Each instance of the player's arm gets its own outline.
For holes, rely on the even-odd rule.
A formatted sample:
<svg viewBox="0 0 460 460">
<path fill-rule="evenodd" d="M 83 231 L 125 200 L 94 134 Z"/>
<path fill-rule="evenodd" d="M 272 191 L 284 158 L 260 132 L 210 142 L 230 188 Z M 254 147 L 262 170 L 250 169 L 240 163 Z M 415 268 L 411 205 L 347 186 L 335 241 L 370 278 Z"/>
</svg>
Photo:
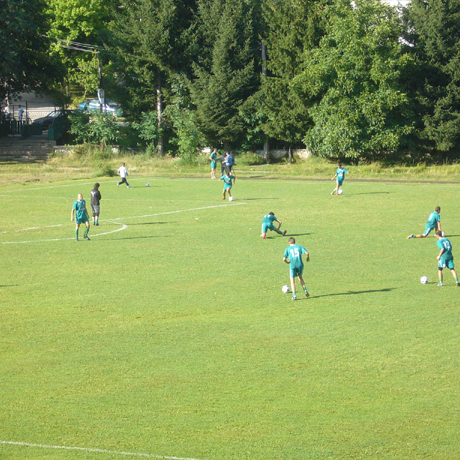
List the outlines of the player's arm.
<svg viewBox="0 0 460 460">
<path fill-rule="evenodd" d="M 236 180 L 236 176 L 233 176 L 233 184 L 235 184 Z"/>
<path fill-rule="evenodd" d="M 437 255 L 437 260 L 439 261 L 441 257 L 445 250 L 446 249 L 442 248 L 438 256 Z"/>
<path fill-rule="evenodd" d="M 288 258 L 284 257 L 283 257 L 283 261 L 287 264 L 291 263 L 290 262 L 290 260 Z"/>
<path fill-rule="evenodd" d="M 330 179 L 333 180 L 337 177 L 337 173 Z"/>
<path fill-rule="evenodd" d="M 310 260 L 309 252 L 307 251 L 305 252 L 306 258 L 306 262 L 309 262 Z"/>
<path fill-rule="evenodd" d="M 72 221 L 74 220 L 74 216 L 75 210 L 76 209 L 72 208 L 71 213 L 71 221 Z"/>
<path fill-rule="evenodd" d="M 278 230 L 279 230 L 282 224 L 282 221 L 281 221 L 277 219 L 276 218 L 276 223 L 277 221 L 279 225 L 278 226 Z"/>
</svg>

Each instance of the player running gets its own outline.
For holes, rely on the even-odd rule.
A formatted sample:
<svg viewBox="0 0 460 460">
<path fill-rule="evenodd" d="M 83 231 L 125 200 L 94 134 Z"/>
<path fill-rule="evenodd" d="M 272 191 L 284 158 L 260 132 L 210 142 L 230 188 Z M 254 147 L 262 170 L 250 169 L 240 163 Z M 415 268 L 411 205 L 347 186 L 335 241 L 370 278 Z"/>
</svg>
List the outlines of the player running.
<svg viewBox="0 0 460 460">
<path fill-rule="evenodd" d="M 89 215 L 86 206 L 86 202 L 83 198 L 83 196 L 80 192 L 77 196 L 78 199 L 74 203 L 71 213 L 71 221 L 73 221 L 75 216 L 76 227 L 75 231 L 76 241 L 79 241 L 78 234 L 79 236 L 79 228 L 81 223 L 85 223 L 86 229 L 84 235 L 84 239 L 91 240 L 88 236 L 89 228 L 90 230 Z"/>
<path fill-rule="evenodd" d="M 224 186 L 222 200 L 225 200 L 226 196 L 227 191 L 230 199 L 232 197 L 231 192 L 232 185 L 236 182 L 236 177 L 232 175 L 228 172 L 225 172 L 220 178 L 219 180 L 223 180 L 224 182 Z"/>
<path fill-rule="evenodd" d="M 331 180 L 337 179 L 336 180 L 336 187 L 331 193 L 331 195 L 339 194 L 339 190 L 342 185 L 345 178 L 345 174 L 348 173 L 347 169 L 343 168 L 340 162 L 338 162 L 338 167 L 336 171 L 336 173 Z"/>
<path fill-rule="evenodd" d="M 287 231 L 281 232 L 280 229 L 282 222 L 276 218 L 273 212 L 270 212 L 270 213 L 264 216 L 262 224 L 262 231 L 261 238 L 266 239 L 267 230 L 274 231 L 279 234 L 283 236 L 286 235 Z M 274 223 L 275 222 L 279 223 L 278 228 L 275 228 Z"/>
<path fill-rule="evenodd" d="M 454 261 L 452 253 L 452 248 L 451 244 L 449 240 L 443 236 L 441 231 L 437 231 L 435 235 L 437 239 L 437 245 L 440 250 L 438 257 L 437 255 L 438 265 L 438 270 L 439 284 L 436 286 L 443 286 L 443 269 L 447 267 L 451 272 L 455 280 L 457 286 L 460 286 L 459 279 L 454 267 Z"/>
<path fill-rule="evenodd" d="M 427 222 L 425 230 L 423 234 L 416 235 L 412 234 L 407 237 L 408 239 L 417 238 L 424 238 L 428 236 L 431 232 L 432 230 L 441 231 L 440 214 L 441 209 L 438 205 L 435 209 L 435 211 L 430 214 Z"/>
<path fill-rule="evenodd" d="M 298 277 L 303 288 L 305 293 L 306 297 L 310 296 L 307 290 L 304 279 L 302 277 L 304 265 L 302 259 L 302 254 L 306 254 L 306 261 L 309 262 L 309 252 L 304 248 L 300 245 L 295 245 L 295 238 L 291 237 L 290 236 L 289 241 L 290 246 L 285 250 L 283 261 L 290 265 L 290 277 L 291 289 L 293 293 L 292 300 L 297 300 L 296 292 L 295 287 L 295 278 Z"/>
</svg>

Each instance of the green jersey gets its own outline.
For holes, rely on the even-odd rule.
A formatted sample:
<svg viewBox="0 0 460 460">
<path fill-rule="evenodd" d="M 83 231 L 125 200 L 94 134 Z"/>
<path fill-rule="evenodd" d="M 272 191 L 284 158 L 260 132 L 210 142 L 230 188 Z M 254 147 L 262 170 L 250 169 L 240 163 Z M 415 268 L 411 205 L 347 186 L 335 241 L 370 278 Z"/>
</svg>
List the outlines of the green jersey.
<svg viewBox="0 0 460 460">
<path fill-rule="evenodd" d="M 308 253 L 306 249 L 300 245 L 291 245 L 285 250 L 284 257 L 285 258 L 289 259 L 290 263 L 290 270 L 303 268 L 304 265 L 302 259 L 302 254 Z"/>
<path fill-rule="evenodd" d="M 210 158 L 215 161 L 217 157 L 216 153 L 211 153 Z"/>
<path fill-rule="evenodd" d="M 222 174 L 221 178 L 227 186 L 232 186 L 232 181 L 234 178 L 234 176 L 230 175 L 231 176 L 223 175 Z"/>
<path fill-rule="evenodd" d="M 86 202 L 85 200 L 79 201 L 78 200 L 74 202 L 73 208 L 76 212 L 76 220 L 79 221 L 83 220 L 87 217 L 86 210 Z"/>
<path fill-rule="evenodd" d="M 436 226 L 437 222 L 440 222 L 440 214 L 437 212 L 432 212 L 429 217 L 426 225 L 427 229 L 429 226 L 429 228 L 434 229 Z"/>
<path fill-rule="evenodd" d="M 338 168 L 336 172 L 337 176 L 337 181 L 343 181 L 345 177 L 345 175 L 348 171 L 344 168 Z"/>
<path fill-rule="evenodd" d="M 277 221 L 277 218 L 273 215 L 267 214 L 269 215 L 265 215 L 263 219 L 263 224 L 270 225 L 275 221 Z"/>
<path fill-rule="evenodd" d="M 444 251 L 440 258 L 443 260 L 448 260 L 453 259 L 452 248 L 450 241 L 446 238 L 442 238 L 437 241 L 437 245 L 440 250 L 444 249 Z"/>
</svg>

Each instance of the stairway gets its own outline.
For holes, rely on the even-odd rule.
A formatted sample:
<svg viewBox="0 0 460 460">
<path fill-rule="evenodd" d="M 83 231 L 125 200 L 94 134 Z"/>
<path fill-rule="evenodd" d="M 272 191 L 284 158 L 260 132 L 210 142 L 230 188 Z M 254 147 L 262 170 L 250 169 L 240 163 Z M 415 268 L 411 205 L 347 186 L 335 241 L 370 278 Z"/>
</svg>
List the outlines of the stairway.
<svg viewBox="0 0 460 460">
<path fill-rule="evenodd" d="M 17 162 L 35 162 L 46 161 L 49 155 L 53 153 L 53 149 L 57 142 L 50 140 L 48 140 L 46 135 L 37 135 L 23 139 L 18 136 L 9 136 L 0 138 L 0 162 L 10 161 Z"/>
</svg>

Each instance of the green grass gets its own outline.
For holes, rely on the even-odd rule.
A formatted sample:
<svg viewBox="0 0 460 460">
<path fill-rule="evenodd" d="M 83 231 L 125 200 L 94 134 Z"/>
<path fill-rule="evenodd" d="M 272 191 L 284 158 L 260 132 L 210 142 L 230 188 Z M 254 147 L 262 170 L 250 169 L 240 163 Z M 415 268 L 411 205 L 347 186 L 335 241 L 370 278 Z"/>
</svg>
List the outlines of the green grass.
<svg viewBox="0 0 460 460">
<path fill-rule="evenodd" d="M 54 182 L 58 180 L 94 179 L 104 176 L 116 176 L 116 172 L 121 163 L 125 162 L 130 172 L 136 176 L 175 177 L 191 177 L 210 178 L 210 167 L 208 157 L 204 154 L 196 157 L 196 161 L 192 163 L 181 158 L 165 156 L 161 158 L 144 155 L 126 155 L 113 153 L 109 150 L 103 151 L 82 146 L 77 146 L 74 154 L 56 155 L 45 163 L 31 163 L 25 164 L 3 163 L 0 172 L 0 186 L 15 183 L 39 182 L 44 183 Z M 428 164 L 408 165 L 402 164 L 390 166 L 376 162 L 352 166 L 346 165 L 351 180 L 386 180 L 406 182 L 424 181 L 428 182 L 459 183 L 460 164 Z M 305 179 L 330 180 L 336 169 L 336 163 L 320 158 L 313 157 L 306 160 L 297 160 L 292 164 L 282 161 L 272 164 L 249 164 L 253 155 L 247 154 L 243 156 L 236 155 L 236 165 L 235 170 L 238 177 L 264 179 Z M 220 163 L 217 170 L 220 172 Z"/>
<path fill-rule="evenodd" d="M 222 182 L 193 178 L 139 177 L 131 173 L 132 189 L 116 188 L 116 179 L 101 178 L 101 226 L 91 228 L 91 241 L 74 242 L 70 211 L 79 191 L 88 199 L 94 179 L 62 180 L 60 176 L 36 183 L 2 185 L 0 313 L 0 441 L 98 449 L 203 460 L 330 459 L 455 459 L 460 458 L 459 291 L 448 271 L 443 289 L 436 287 L 436 245 L 434 236 L 423 240 L 406 240 L 408 234 L 422 232 L 429 213 L 440 204 L 442 225 L 453 245 L 454 256 L 460 257 L 458 194 L 456 185 L 346 181 L 342 197 L 331 197 L 332 182 L 288 180 L 236 180 L 234 203 L 220 201 Z M 259 239 L 262 216 L 273 210 L 290 234 L 310 251 L 312 261 L 305 266 L 305 278 L 312 297 L 294 302 L 280 288 L 289 283 L 287 266 L 281 261 L 288 239 L 271 233 L 266 241 Z M 115 459 L 132 458 L 120 454 L 0 444 L 0 459 Z M 430 277 L 428 286 L 419 283 L 422 274 Z"/>
</svg>

